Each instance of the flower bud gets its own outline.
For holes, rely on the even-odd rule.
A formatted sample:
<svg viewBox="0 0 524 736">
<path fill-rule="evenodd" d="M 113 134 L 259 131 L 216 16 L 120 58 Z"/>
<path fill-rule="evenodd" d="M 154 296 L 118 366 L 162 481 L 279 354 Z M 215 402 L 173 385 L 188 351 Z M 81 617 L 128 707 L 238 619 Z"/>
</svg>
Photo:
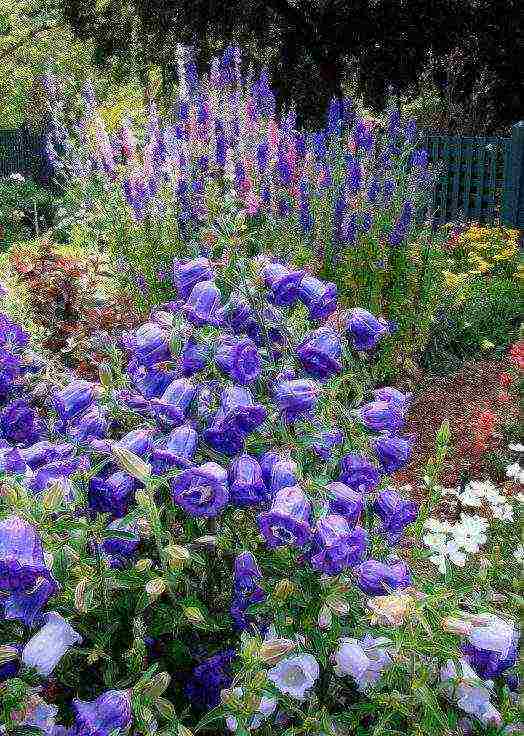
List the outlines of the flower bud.
<svg viewBox="0 0 524 736">
<path fill-rule="evenodd" d="M 412 596 L 404 594 L 377 596 L 370 598 L 367 603 L 368 608 L 372 611 L 373 615 L 372 620 L 373 625 L 379 624 L 384 625 L 393 625 L 398 626 L 403 623 L 413 602 Z"/>
<path fill-rule="evenodd" d="M 64 488 L 61 480 L 53 480 L 41 496 L 43 509 L 48 512 L 52 512 L 58 509 L 64 497 Z"/>
<path fill-rule="evenodd" d="M 0 666 L 1 666 L 13 660 L 18 659 L 19 655 L 18 650 L 14 647 L 6 645 L 0 647 Z"/>
<path fill-rule="evenodd" d="M 194 736 L 193 732 L 183 725 L 179 724 L 178 727 L 178 732 L 177 736 Z"/>
<path fill-rule="evenodd" d="M 181 570 L 187 563 L 190 559 L 190 553 L 188 549 L 180 545 L 168 545 L 164 550 L 171 569 L 176 570 Z"/>
<path fill-rule="evenodd" d="M 127 473 L 141 482 L 146 483 L 149 481 L 151 474 L 151 466 L 140 458 L 140 457 L 126 448 L 114 444 L 112 448 L 112 455 L 119 466 Z"/>
<path fill-rule="evenodd" d="M 161 697 L 155 699 L 154 703 L 160 715 L 166 719 L 171 720 L 176 717 L 176 711 L 174 707 L 170 701 Z"/>
<path fill-rule="evenodd" d="M 107 363 L 101 363 L 98 368 L 99 380 L 102 386 L 106 387 L 106 388 L 110 386 L 112 382 L 112 375 L 110 367 Z"/>
<path fill-rule="evenodd" d="M 88 609 L 88 598 L 87 589 L 89 582 L 88 580 L 84 578 L 76 586 L 74 595 L 75 607 L 82 613 L 86 613 Z"/>
<path fill-rule="evenodd" d="M 327 600 L 327 604 L 331 609 L 335 613 L 342 616 L 348 614 L 350 610 L 350 607 L 347 601 L 339 597 L 334 597 Z"/>
<path fill-rule="evenodd" d="M 472 632 L 472 627 L 471 623 L 462 619 L 454 617 L 446 617 L 442 622 L 442 628 L 445 632 L 460 635 L 466 635 Z"/>
<path fill-rule="evenodd" d="M 161 596 L 166 591 L 167 587 L 165 581 L 161 578 L 154 578 L 146 583 L 145 590 L 147 594 L 150 598 L 155 599 Z"/>
<path fill-rule="evenodd" d="M 294 650 L 296 646 L 295 642 L 288 639 L 276 639 L 269 639 L 263 642 L 258 653 L 259 658 L 264 662 L 272 666 L 279 662 L 281 658 L 282 658 Z"/>
<path fill-rule="evenodd" d="M 288 579 L 281 579 L 275 587 L 273 594 L 273 598 L 274 597 L 280 600 L 285 600 L 292 595 L 295 590 L 294 583 Z"/>
<path fill-rule="evenodd" d="M 194 606 L 190 606 L 183 609 L 183 613 L 187 620 L 195 625 L 201 625 L 205 623 L 205 618 L 199 608 Z"/>
<path fill-rule="evenodd" d="M 327 630 L 331 628 L 332 622 L 332 612 L 328 606 L 324 605 L 321 609 L 319 613 L 317 621 L 319 628 L 323 630 Z"/>
<path fill-rule="evenodd" d="M 151 559 L 147 558 L 142 558 L 135 563 L 135 569 L 139 571 L 140 572 L 144 572 L 150 569 L 151 569 L 153 563 Z"/>
<path fill-rule="evenodd" d="M 195 539 L 193 542 L 194 545 L 209 547 L 216 547 L 217 543 L 217 539 L 216 536 L 210 535 L 205 535 Z"/>
<path fill-rule="evenodd" d="M 153 699 L 161 696 L 165 691 L 169 685 L 171 678 L 167 672 L 161 672 L 155 676 L 142 688 L 142 692 Z"/>
</svg>

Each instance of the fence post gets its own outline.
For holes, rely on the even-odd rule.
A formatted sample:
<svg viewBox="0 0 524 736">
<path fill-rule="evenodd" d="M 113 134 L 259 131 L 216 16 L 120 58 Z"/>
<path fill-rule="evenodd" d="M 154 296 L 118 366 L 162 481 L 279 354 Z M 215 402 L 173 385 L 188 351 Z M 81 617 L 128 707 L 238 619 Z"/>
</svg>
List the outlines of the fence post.
<svg viewBox="0 0 524 736">
<path fill-rule="evenodd" d="M 501 221 L 505 225 L 524 230 L 524 121 L 520 121 L 512 126 L 508 167 L 505 178 L 501 212 Z"/>
</svg>

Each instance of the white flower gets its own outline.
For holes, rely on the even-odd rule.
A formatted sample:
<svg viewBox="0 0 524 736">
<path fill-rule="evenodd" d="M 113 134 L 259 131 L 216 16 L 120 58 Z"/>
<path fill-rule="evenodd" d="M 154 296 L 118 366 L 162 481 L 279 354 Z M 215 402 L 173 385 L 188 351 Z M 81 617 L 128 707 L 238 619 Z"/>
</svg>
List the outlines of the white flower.
<svg viewBox="0 0 524 736">
<path fill-rule="evenodd" d="M 517 501 L 521 504 L 524 504 L 524 493 L 518 493 L 516 496 Z"/>
<path fill-rule="evenodd" d="M 450 524 L 446 522 L 442 522 L 436 518 L 430 517 L 425 521 L 424 527 L 436 533 L 445 534 L 450 532 L 452 528 Z"/>
<path fill-rule="evenodd" d="M 524 452 L 524 445 L 520 443 L 516 443 L 518 444 L 511 444 L 508 446 L 511 451 L 518 452 Z"/>
<path fill-rule="evenodd" d="M 445 534 L 435 533 L 429 533 L 423 536 L 423 541 L 428 547 L 437 551 L 443 549 L 446 545 L 447 540 Z"/>
<path fill-rule="evenodd" d="M 522 484 L 524 483 L 524 471 L 517 462 L 506 467 L 506 477 L 519 483 Z"/>
<path fill-rule="evenodd" d="M 476 515 L 472 517 L 461 513 L 461 522 L 454 526 L 453 534 L 456 544 L 467 552 L 475 554 L 479 549 L 480 546 L 486 543 L 487 539 L 485 532 L 488 528 L 488 524 L 485 519 Z"/>
<path fill-rule="evenodd" d="M 513 645 L 515 636 L 515 629 L 514 625 L 495 615 L 489 614 L 479 614 L 481 615 L 471 617 L 474 625 L 471 632 L 468 636 L 469 642 L 478 648 L 499 653 L 504 658 L 508 656 L 509 651 Z"/>
<path fill-rule="evenodd" d="M 456 566 L 464 567 L 466 560 L 466 555 L 462 552 L 457 544 L 453 539 L 452 541 L 447 542 L 445 546 L 434 555 L 430 556 L 429 560 L 437 566 L 442 575 L 446 573 L 446 560 L 448 560 Z"/>
<path fill-rule="evenodd" d="M 505 521 L 513 521 L 513 510 L 509 503 L 503 503 L 499 505 L 492 507 L 492 512 L 494 517 L 500 520 Z"/>
<path fill-rule="evenodd" d="M 20 183 L 24 182 L 25 180 L 24 176 L 21 173 L 18 172 L 10 174 L 8 178 L 13 181 L 16 181 Z"/>
<path fill-rule="evenodd" d="M 358 691 L 364 691 L 368 685 L 376 683 L 379 679 L 384 669 L 391 665 L 391 658 L 387 651 L 388 640 L 384 638 L 374 639 L 368 635 L 359 641 L 353 638 L 345 638 L 341 639 L 339 648 L 335 654 L 335 672 L 338 676 L 349 675 L 355 680 Z"/>
<path fill-rule="evenodd" d="M 38 632 L 27 642 L 22 653 L 22 660 L 26 665 L 35 669 L 42 675 L 49 676 L 60 660 L 71 646 L 82 641 L 81 637 L 57 612 L 51 612 L 46 615 L 46 622 Z"/>
<path fill-rule="evenodd" d="M 513 557 L 520 563 L 523 564 L 524 562 L 524 545 L 520 544 L 516 548 L 513 553 Z"/>
<path fill-rule="evenodd" d="M 293 657 L 287 658 L 271 669 L 267 673 L 269 678 L 281 692 L 285 693 L 298 700 L 304 700 L 306 696 L 306 691 L 312 688 L 319 676 L 320 672 L 318 662 L 312 655 L 307 654 L 303 654 Z"/>
<path fill-rule="evenodd" d="M 490 702 L 490 689 L 480 680 L 467 662 L 463 658 L 459 660 L 459 669 L 451 659 L 441 668 L 440 675 L 441 682 L 445 684 L 448 697 L 454 697 L 456 704 L 467 713 L 475 716 L 486 725 L 500 725 L 502 721 L 500 714 Z"/>
</svg>

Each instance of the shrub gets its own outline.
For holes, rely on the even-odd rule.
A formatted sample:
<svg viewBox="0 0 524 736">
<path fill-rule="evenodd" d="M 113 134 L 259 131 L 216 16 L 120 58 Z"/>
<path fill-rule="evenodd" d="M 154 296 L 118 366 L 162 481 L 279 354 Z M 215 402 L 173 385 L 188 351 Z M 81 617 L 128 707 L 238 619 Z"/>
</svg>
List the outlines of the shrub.
<svg viewBox="0 0 524 736">
<path fill-rule="evenodd" d="M 26 240 L 51 226 L 58 203 L 55 197 L 30 179 L 25 179 L 21 174 L 14 174 L 0 181 L 0 247 L 3 251 L 12 243 Z"/>
</svg>

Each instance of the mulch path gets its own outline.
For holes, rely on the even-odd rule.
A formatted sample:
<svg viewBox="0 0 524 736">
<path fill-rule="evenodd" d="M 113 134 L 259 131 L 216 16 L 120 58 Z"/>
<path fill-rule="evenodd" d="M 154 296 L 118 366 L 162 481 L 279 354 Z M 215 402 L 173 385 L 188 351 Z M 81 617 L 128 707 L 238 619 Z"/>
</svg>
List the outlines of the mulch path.
<svg viewBox="0 0 524 736">
<path fill-rule="evenodd" d="M 511 366 L 509 359 L 499 360 L 486 360 L 464 364 L 460 371 L 445 376 L 421 375 L 418 381 L 400 382 L 399 388 L 413 391 L 414 397 L 406 423 L 406 433 L 414 433 L 416 440 L 410 462 L 393 476 L 394 481 L 401 485 L 411 485 L 413 497 L 421 501 L 426 493 L 422 478 L 427 461 L 435 455 L 436 435 L 443 421 L 448 420 L 450 424 L 450 439 L 448 455 L 443 465 L 440 484 L 446 487 L 457 486 L 465 472 L 469 479 L 490 480 L 499 484 L 505 481 L 505 486 L 515 486 L 509 492 L 516 492 L 516 485 L 509 483 L 488 460 L 487 455 L 491 453 L 505 453 L 505 440 L 496 427 L 518 411 L 513 397 L 510 402 L 501 402 L 499 398 L 501 390 L 499 380 L 500 374 L 509 370 Z M 479 413 L 487 410 L 492 411 L 496 416 L 493 434 L 487 442 L 486 451 L 480 452 L 475 448 L 474 429 L 478 422 Z"/>
</svg>

